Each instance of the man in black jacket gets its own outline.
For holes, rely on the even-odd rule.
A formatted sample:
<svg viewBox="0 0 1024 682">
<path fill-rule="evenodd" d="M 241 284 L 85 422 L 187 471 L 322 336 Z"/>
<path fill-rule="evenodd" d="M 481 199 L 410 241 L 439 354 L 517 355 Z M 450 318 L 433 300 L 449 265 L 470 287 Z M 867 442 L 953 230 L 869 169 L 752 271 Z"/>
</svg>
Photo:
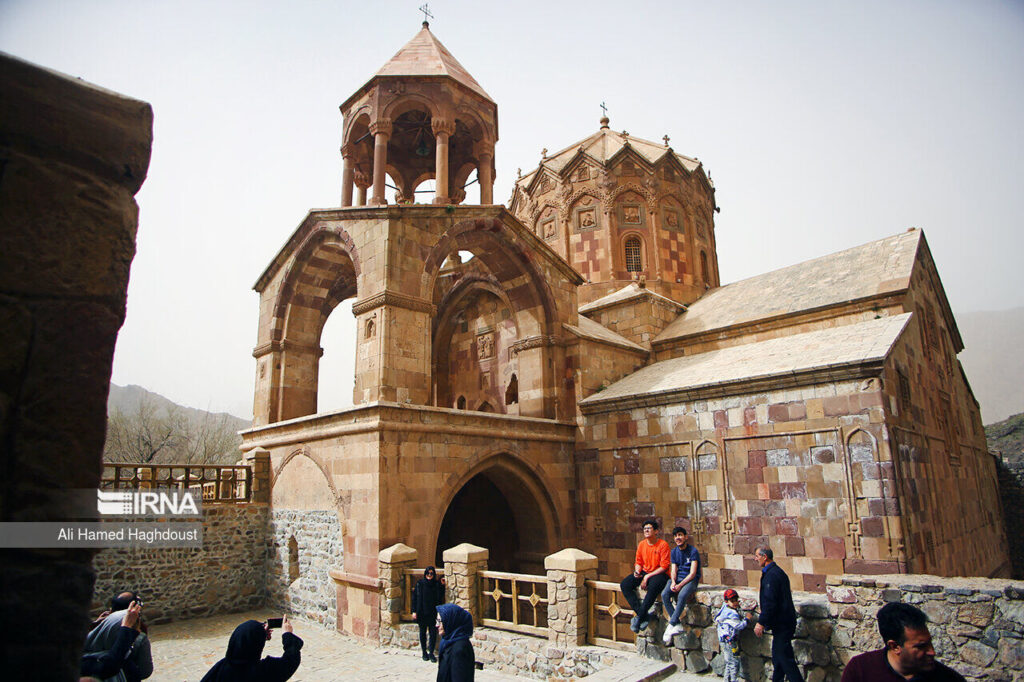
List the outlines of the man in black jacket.
<svg viewBox="0 0 1024 682">
<path fill-rule="evenodd" d="M 783 678 L 791 682 L 804 682 L 797 664 L 792 645 L 792 639 L 795 633 L 797 616 L 792 597 L 789 579 L 785 572 L 773 561 L 773 552 L 767 545 L 756 548 L 755 557 L 762 571 L 759 596 L 760 613 L 753 631 L 760 638 L 766 630 L 772 630 L 772 643 L 771 648 L 773 667 L 772 682 L 782 682 Z"/>
</svg>

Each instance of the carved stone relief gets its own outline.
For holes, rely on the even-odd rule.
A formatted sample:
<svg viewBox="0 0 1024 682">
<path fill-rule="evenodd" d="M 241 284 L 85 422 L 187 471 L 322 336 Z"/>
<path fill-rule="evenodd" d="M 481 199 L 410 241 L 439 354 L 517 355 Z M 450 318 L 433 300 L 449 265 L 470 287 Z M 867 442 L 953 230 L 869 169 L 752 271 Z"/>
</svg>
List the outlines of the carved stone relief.
<svg viewBox="0 0 1024 682">
<path fill-rule="evenodd" d="M 623 219 L 624 223 L 636 225 L 641 223 L 641 208 L 637 205 L 623 205 Z"/>
<path fill-rule="evenodd" d="M 493 334 L 489 332 L 477 336 L 478 358 L 482 360 L 492 358 L 494 355 L 494 341 Z"/>
<path fill-rule="evenodd" d="M 577 211 L 577 228 L 581 230 L 596 227 L 596 210 L 593 208 L 584 208 Z"/>
</svg>

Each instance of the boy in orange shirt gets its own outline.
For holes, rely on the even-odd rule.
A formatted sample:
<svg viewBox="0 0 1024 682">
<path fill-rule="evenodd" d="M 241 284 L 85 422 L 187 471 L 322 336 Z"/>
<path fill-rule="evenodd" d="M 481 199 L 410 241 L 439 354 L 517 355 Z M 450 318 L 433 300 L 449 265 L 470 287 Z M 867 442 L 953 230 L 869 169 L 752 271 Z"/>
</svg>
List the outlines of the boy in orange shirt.
<svg viewBox="0 0 1024 682">
<path fill-rule="evenodd" d="M 655 519 L 644 521 L 643 528 L 644 539 L 638 545 L 633 573 L 623 579 L 620 584 L 620 589 L 635 614 L 631 621 L 631 630 L 638 633 L 648 627 L 650 619 L 658 617 L 656 612 L 650 612 L 651 606 L 655 603 L 669 579 L 670 547 L 666 541 L 658 536 L 659 524 Z M 637 591 L 638 587 L 647 591 L 641 604 Z"/>
</svg>

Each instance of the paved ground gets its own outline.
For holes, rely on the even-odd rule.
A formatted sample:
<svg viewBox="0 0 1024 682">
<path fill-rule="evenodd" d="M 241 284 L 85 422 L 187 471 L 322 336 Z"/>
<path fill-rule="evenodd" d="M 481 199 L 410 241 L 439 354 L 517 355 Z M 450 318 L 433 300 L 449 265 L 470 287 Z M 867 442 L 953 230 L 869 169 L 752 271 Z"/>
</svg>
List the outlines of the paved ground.
<svg viewBox="0 0 1024 682">
<path fill-rule="evenodd" d="M 301 666 L 291 679 L 297 682 L 333 682 L 337 680 L 391 680 L 404 682 L 435 680 L 437 665 L 422 661 L 418 652 L 399 649 L 377 649 L 362 644 L 351 638 L 314 623 L 295 619 L 295 633 L 304 640 Z M 231 632 L 240 623 L 249 619 L 264 620 L 275 613 L 261 611 L 249 613 L 226 615 L 153 626 L 150 630 L 155 670 L 152 681 L 198 682 L 210 667 L 223 656 Z M 653 661 L 637 657 L 635 663 L 626 669 L 607 670 L 591 679 L 631 682 L 650 678 Z M 477 672 L 476 679 L 480 682 L 521 682 L 527 679 L 484 669 Z M 279 634 L 275 633 L 265 650 L 266 655 L 278 655 L 282 653 Z M 671 680 L 703 680 L 707 682 L 708 678 L 672 676 Z"/>
</svg>

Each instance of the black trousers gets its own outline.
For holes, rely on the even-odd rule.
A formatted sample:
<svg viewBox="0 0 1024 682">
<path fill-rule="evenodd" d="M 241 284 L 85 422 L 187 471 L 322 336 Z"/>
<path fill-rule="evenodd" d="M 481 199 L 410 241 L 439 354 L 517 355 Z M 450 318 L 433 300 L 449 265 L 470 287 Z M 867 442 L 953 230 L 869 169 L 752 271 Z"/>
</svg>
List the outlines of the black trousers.
<svg viewBox="0 0 1024 682">
<path fill-rule="evenodd" d="M 632 609 L 642 620 L 647 618 L 647 615 L 653 604 L 657 601 L 669 579 L 669 574 L 661 573 L 651 577 L 648 581 L 646 594 L 641 604 L 637 591 L 643 579 L 643 573 L 639 579 L 631 573 L 620 581 L 620 589 Z"/>
<path fill-rule="evenodd" d="M 438 630 L 435 624 L 426 624 L 418 623 L 419 631 L 419 640 L 423 654 L 433 654 L 435 649 L 438 634 Z M 428 632 L 429 634 L 429 649 L 428 646 Z"/>
<path fill-rule="evenodd" d="M 804 682 L 795 659 L 795 655 L 792 645 L 792 639 L 795 633 L 794 629 L 782 628 L 773 628 L 771 650 L 773 666 L 772 682 L 781 682 L 786 679 L 790 682 Z"/>
</svg>

